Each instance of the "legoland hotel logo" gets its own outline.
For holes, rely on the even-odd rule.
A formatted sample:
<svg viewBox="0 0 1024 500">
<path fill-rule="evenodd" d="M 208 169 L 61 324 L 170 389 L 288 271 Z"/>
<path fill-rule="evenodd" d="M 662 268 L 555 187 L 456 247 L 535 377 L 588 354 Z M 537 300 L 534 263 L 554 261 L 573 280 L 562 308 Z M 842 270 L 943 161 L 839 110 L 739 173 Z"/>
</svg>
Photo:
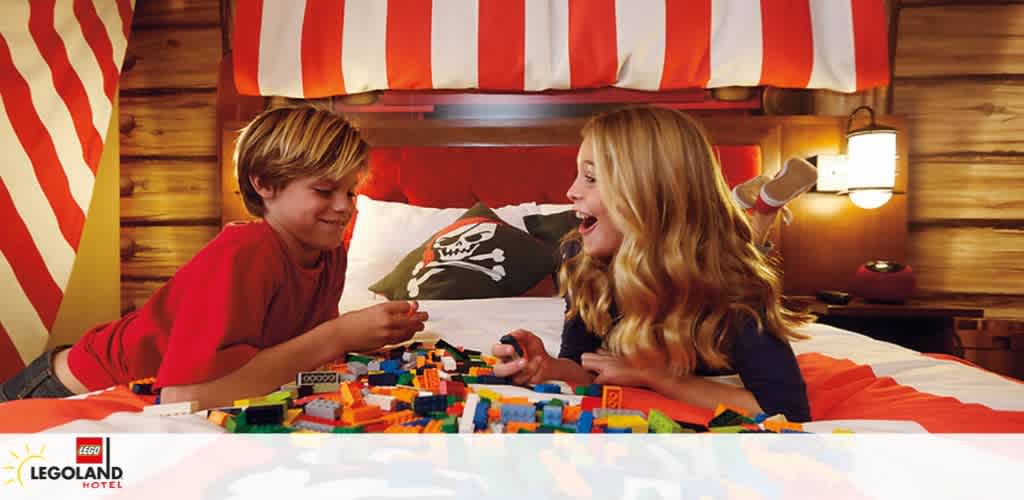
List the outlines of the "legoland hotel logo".
<svg viewBox="0 0 1024 500">
<path fill-rule="evenodd" d="M 46 449 L 45 445 L 34 452 L 27 444 L 22 452 L 10 451 L 15 463 L 2 467 L 10 473 L 3 484 L 25 487 L 31 482 L 42 481 L 79 481 L 83 489 L 122 489 L 121 481 L 123 474 L 122 468 L 111 464 L 110 438 L 88 437 L 78 437 L 75 441 L 75 465 L 44 465 L 48 461 L 45 455 Z"/>
</svg>

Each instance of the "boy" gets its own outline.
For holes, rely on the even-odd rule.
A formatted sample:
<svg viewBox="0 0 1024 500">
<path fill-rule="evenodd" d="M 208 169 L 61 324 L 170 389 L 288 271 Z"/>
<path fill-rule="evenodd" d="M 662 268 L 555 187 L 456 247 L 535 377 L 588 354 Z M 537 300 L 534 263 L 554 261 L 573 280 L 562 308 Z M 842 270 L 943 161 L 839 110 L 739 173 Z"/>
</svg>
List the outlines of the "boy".
<svg viewBox="0 0 1024 500">
<path fill-rule="evenodd" d="M 344 282 L 346 255 L 342 245 L 343 231 L 354 210 L 353 189 L 366 171 L 368 146 L 346 120 L 327 111 L 304 107 L 268 110 L 256 118 L 240 133 L 235 152 L 236 171 L 245 206 L 260 221 L 229 225 L 182 268 L 139 309 L 114 322 L 94 327 L 69 349 L 59 348 L 44 354 L 0 387 L 0 401 L 36 397 L 65 397 L 155 375 L 155 388 L 161 389 L 161 402 L 198 401 L 203 408 L 230 404 L 237 399 L 271 392 L 300 371 L 311 370 L 348 352 L 371 350 L 407 339 L 422 328 L 428 314 L 416 311 L 416 302 L 388 302 L 338 316 L 338 305 Z"/>
</svg>

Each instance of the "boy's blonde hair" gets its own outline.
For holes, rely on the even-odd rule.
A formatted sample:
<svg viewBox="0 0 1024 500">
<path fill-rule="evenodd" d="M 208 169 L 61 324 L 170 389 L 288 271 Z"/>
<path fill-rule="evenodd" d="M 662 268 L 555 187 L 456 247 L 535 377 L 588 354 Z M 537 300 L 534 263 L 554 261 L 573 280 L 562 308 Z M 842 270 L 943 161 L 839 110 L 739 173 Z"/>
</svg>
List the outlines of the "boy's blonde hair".
<svg viewBox="0 0 1024 500">
<path fill-rule="evenodd" d="M 749 219 L 733 202 L 716 157 L 701 126 L 690 117 L 676 110 L 643 107 L 618 110 L 594 116 L 583 129 L 583 136 L 593 141 L 596 179 L 608 214 L 624 238 L 612 260 L 593 258 L 581 252 L 564 263 L 559 273 L 562 294 L 571 297 L 567 319 L 579 314 L 589 329 L 602 338 L 607 349 L 638 364 L 658 363 L 678 374 L 693 373 L 699 358 L 710 368 L 729 368 L 728 352 L 735 331 L 747 320 L 780 339 L 802 338 L 793 328 L 810 318 L 781 306 L 782 285 L 778 272 L 754 244 Z M 621 317 L 615 325 L 607 310 L 614 301 Z M 580 240 L 577 229 L 566 240 Z"/>
<path fill-rule="evenodd" d="M 265 211 L 263 200 L 251 182 L 252 177 L 258 178 L 263 186 L 273 189 L 282 189 L 295 179 L 303 177 L 317 177 L 336 182 L 354 175 L 359 177 L 365 169 L 369 146 L 351 124 L 338 114 L 309 106 L 273 108 L 263 112 L 243 128 L 236 144 L 234 158 L 240 191 L 247 210 L 255 216 L 263 216 Z"/>
</svg>

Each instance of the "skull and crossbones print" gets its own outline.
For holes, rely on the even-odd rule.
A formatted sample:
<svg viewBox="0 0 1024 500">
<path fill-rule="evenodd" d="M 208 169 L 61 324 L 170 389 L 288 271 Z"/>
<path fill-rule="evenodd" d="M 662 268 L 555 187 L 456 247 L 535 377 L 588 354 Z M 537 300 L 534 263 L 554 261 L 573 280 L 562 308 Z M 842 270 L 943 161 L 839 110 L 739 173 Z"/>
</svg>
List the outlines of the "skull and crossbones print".
<svg viewBox="0 0 1024 500">
<path fill-rule="evenodd" d="M 483 242 L 493 239 L 497 231 L 498 224 L 491 219 L 480 217 L 474 217 L 469 219 L 459 220 L 442 230 L 424 250 L 424 258 L 413 268 L 411 277 L 407 284 L 407 290 L 411 299 L 419 295 L 421 285 L 431 278 L 441 273 L 447 268 L 460 268 L 482 273 L 496 282 L 506 277 L 505 267 L 499 264 L 505 260 L 505 251 L 500 248 L 495 248 L 490 252 L 477 255 L 477 251 Z M 495 264 L 489 268 L 475 262 L 491 260 Z"/>
</svg>

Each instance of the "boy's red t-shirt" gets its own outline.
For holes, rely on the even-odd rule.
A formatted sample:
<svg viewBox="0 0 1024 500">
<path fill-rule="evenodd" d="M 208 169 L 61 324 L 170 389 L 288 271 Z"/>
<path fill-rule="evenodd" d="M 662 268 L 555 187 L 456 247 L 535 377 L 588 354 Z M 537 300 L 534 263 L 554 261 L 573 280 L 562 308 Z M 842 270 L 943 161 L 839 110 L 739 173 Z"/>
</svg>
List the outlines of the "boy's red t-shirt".
<svg viewBox="0 0 1024 500">
<path fill-rule="evenodd" d="M 240 368 L 259 351 L 303 334 L 324 321 L 337 317 L 345 277 L 346 255 L 344 247 L 325 252 L 315 268 L 303 268 L 288 256 L 284 244 L 268 224 L 263 221 L 229 225 L 187 263 L 139 309 L 118 320 L 92 328 L 69 350 L 69 369 L 91 391 L 147 377 L 156 377 L 156 387 L 194 384 L 216 379 Z"/>
</svg>

